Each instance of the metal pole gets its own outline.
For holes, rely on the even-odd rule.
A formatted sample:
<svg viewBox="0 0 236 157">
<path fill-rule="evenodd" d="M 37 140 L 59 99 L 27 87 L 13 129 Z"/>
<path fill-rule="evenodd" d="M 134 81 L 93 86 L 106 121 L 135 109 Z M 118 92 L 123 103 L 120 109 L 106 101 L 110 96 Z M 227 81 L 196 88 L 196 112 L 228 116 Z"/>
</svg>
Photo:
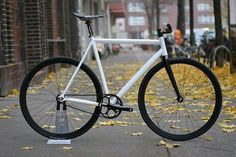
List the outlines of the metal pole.
<svg viewBox="0 0 236 157">
<path fill-rule="evenodd" d="M 1 29 L 2 25 L 2 14 L 1 12 L 0 19 L 1 19 L 0 22 L 0 65 L 3 65 L 3 61 L 4 63 L 3 58 L 3 50 L 4 50 L 2 46 L 3 46 L 2 43 L 2 27 Z M 2 13 L 2 6 L 0 8 Z M 3 1 L 1 1 L 0 6 L 2 2 Z"/>
<path fill-rule="evenodd" d="M 107 10 L 107 15 L 108 29 L 108 38 L 111 38 L 111 21 L 110 17 L 111 19 L 110 14 L 110 6 L 108 3 L 107 7 L 106 12 Z"/>
<path fill-rule="evenodd" d="M 227 0 L 228 6 L 228 27 L 229 41 L 229 46 L 230 52 L 232 50 L 232 46 L 231 33 L 231 27 L 230 14 L 230 8 L 231 10 L 230 5 L 230 0 Z"/>
</svg>

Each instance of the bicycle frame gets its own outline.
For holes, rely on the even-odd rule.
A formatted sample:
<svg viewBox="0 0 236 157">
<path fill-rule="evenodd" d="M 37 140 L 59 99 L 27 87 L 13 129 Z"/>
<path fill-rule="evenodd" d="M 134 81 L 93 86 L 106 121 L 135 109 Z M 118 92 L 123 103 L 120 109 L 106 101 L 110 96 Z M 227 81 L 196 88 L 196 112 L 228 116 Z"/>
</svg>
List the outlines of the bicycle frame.
<svg viewBox="0 0 236 157">
<path fill-rule="evenodd" d="M 143 39 L 114 39 L 96 38 L 92 36 L 87 48 L 79 64 L 73 74 L 65 89 L 60 96 L 61 100 L 63 101 L 76 102 L 85 104 L 98 106 L 100 104 L 97 102 L 75 98 L 65 97 L 66 93 L 72 84 L 75 78 L 75 77 L 79 71 L 82 64 L 85 60 L 86 57 L 88 53 L 91 48 L 92 47 L 99 71 L 101 80 L 102 81 L 102 85 L 104 89 L 105 94 L 109 94 L 109 90 L 107 84 L 104 72 L 102 66 L 101 62 L 96 45 L 96 43 L 101 43 L 114 44 L 112 43 L 121 44 L 136 44 L 159 45 L 162 47 L 146 62 L 137 72 L 121 89 L 117 94 L 117 96 L 121 98 L 135 83 L 143 74 L 147 72 L 147 70 L 162 56 L 168 57 L 166 56 L 168 56 L 164 39 L 164 37 L 160 37 L 159 40 Z"/>
</svg>

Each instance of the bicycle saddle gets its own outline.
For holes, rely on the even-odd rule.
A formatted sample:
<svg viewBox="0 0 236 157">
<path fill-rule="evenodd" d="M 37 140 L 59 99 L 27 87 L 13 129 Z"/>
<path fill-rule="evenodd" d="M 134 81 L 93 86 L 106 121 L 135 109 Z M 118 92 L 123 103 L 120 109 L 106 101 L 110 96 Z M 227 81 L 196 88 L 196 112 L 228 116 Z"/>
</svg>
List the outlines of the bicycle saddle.
<svg viewBox="0 0 236 157">
<path fill-rule="evenodd" d="M 84 21 L 88 21 L 98 18 L 102 18 L 105 16 L 103 15 L 83 15 L 73 12 L 72 14 L 77 17 L 81 20 Z"/>
</svg>

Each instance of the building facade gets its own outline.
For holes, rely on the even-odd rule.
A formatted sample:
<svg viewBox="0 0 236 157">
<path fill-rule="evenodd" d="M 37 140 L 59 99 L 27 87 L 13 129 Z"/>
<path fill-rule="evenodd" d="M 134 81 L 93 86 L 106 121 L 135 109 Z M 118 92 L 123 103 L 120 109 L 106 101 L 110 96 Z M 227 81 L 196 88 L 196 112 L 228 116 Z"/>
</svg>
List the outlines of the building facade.
<svg viewBox="0 0 236 157">
<path fill-rule="evenodd" d="M 34 66 L 43 60 L 49 57 L 58 55 L 78 58 L 79 54 L 78 51 L 80 47 L 78 33 L 79 32 L 76 18 L 72 16 L 71 12 L 78 9 L 78 0 L 37 0 L 33 1 L 29 0 L 26 1 L 22 0 L 1 0 L 0 3 L 0 72 L 0 95 L 3 96 L 7 94 L 11 89 L 19 87 L 25 74 Z"/>
<path fill-rule="evenodd" d="M 128 34 L 128 37 L 133 38 L 145 38 L 148 27 L 147 15 L 145 11 L 143 2 L 142 2 L 138 0 L 126 0 L 128 1 L 124 1 L 125 10 L 126 22 L 126 30 Z M 201 34 L 206 30 L 214 29 L 214 20 L 213 1 L 211 0 L 194 0 L 194 27 L 195 31 L 199 34 Z M 168 1 L 164 1 L 160 3 L 160 24 L 161 26 L 165 24 L 170 23 L 173 27 L 175 29 L 177 25 L 177 12 L 178 10 L 177 5 L 177 1 L 167 2 Z M 189 6 L 188 1 L 185 1 L 185 12 L 186 18 L 185 16 L 186 24 L 185 22 L 186 28 L 186 32 L 188 35 L 189 31 Z M 155 12 L 153 18 L 154 23 L 156 23 Z"/>
</svg>

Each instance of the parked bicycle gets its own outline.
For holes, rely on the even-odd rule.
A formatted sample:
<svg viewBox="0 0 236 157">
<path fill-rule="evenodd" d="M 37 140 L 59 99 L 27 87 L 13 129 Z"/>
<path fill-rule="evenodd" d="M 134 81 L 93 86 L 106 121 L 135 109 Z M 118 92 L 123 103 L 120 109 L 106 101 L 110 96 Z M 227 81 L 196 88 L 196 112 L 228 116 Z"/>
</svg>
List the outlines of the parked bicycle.
<svg viewBox="0 0 236 157">
<path fill-rule="evenodd" d="M 225 45 L 220 45 L 216 46 L 215 42 L 215 38 L 212 32 L 205 32 L 202 37 L 201 42 L 198 48 L 198 60 L 200 60 L 200 58 L 203 58 L 203 63 L 207 65 L 207 66 L 211 68 L 214 67 L 216 60 L 217 55 L 221 52 L 223 52 L 223 56 L 222 56 L 224 61 L 229 61 L 230 51 L 226 42 L 225 41 Z"/>
<path fill-rule="evenodd" d="M 195 46 L 191 46 L 189 42 L 188 43 L 187 39 L 185 39 L 182 45 L 180 45 L 176 43 L 175 42 L 175 41 L 172 36 L 167 36 L 165 40 L 166 44 L 167 52 L 168 50 L 168 55 L 171 59 L 172 57 L 176 58 L 174 57 L 180 58 L 178 57 L 194 58 L 196 53 L 197 53 L 197 47 Z"/>
<path fill-rule="evenodd" d="M 149 128 L 159 135 L 165 138 L 182 141 L 192 139 L 201 135 L 212 127 L 220 113 L 222 102 L 222 94 L 220 85 L 214 74 L 204 65 L 194 60 L 186 58 L 170 59 L 169 60 L 163 35 L 173 32 L 169 23 L 165 29 L 158 29 L 159 40 L 139 39 L 113 39 L 95 38 L 91 25 L 92 20 L 104 17 L 100 15 L 88 16 L 73 13 L 76 17 L 85 22 L 88 27 L 90 42 L 85 52 L 80 61 L 71 58 L 61 57 L 56 57 L 45 60 L 34 67 L 26 76 L 22 84 L 20 92 L 20 103 L 22 112 L 29 125 L 38 133 L 46 137 L 54 139 L 70 139 L 81 135 L 88 131 L 95 123 L 99 117 L 111 119 L 119 116 L 123 111 L 132 112 L 133 109 L 124 105 L 121 98 L 135 83 L 141 76 L 145 74 L 140 86 L 138 94 L 138 105 L 143 119 Z M 160 48 L 121 89 L 117 94 L 110 93 L 107 84 L 96 45 L 96 43 L 107 43 L 160 45 Z M 97 64 L 101 80 L 101 84 L 95 73 L 84 63 L 89 51 L 92 47 Z M 161 62 L 156 61 L 161 57 Z"/>
</svg>

